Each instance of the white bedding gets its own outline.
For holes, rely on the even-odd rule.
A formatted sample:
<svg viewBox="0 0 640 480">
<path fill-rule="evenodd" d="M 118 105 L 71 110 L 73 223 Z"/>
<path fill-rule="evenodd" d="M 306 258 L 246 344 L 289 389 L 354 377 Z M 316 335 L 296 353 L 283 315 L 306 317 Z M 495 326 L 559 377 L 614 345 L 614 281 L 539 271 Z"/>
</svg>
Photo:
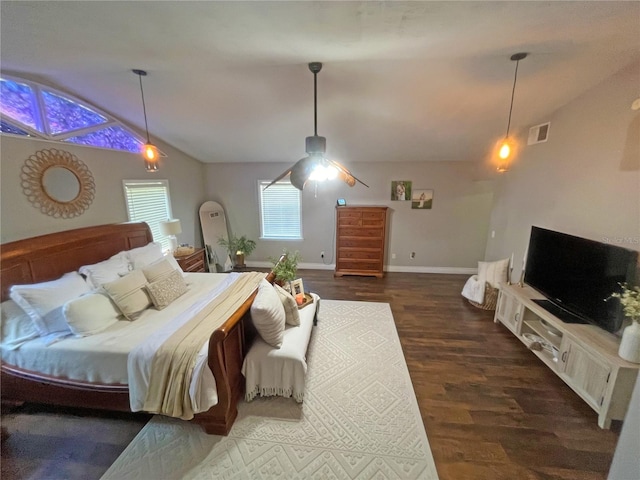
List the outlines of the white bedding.
<svg viewBox="0 0 640 480">
<path fill-rule="evenodd" d="M 57 377 L 64 377 L 74 380 L 105 384 L 128 384 L 128 376 L 127 360 L 130 351 L 149 337 L 150 333 L 161 329 L 187 309 L 192 309 L 227 279 L 230 274 L 204 273 L 185 273 L 185 279 L 188 285 L 188 291 L 164 309 L 159 311 L 153 308 L 147 309 L 139 318 L 132 322 L 125 320 L 119 321 L 102 332 L 83 338 L 68 337 L 47 347 L 42 338 L 27 340 L 17 348 L 11 342 L 15 340 L 14 336 L 25 333 L 11 325 L 11 319 L 5 318 L 5 311 L 3 307 L 3 329 L 0 350 L 3 362 L 23 369 Z M 208 383 L 204 388 L 209 403 L 215 393 L 215 382 L 211 373 Z M 206 344 L 208 339 L 203 339 L 203 348 L 198 358 L 198 363 L 202 366 L 206 366 L 207 354 Z M 217 403 L 217 394 L 213 404 Z"/>
</svg>

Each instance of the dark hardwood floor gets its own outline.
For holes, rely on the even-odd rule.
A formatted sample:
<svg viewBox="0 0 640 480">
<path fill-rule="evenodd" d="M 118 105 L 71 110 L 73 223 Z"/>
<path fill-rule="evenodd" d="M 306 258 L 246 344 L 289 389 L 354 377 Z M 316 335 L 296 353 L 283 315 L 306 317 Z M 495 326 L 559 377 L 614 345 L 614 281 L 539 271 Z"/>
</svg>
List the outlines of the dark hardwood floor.
<svg viewBox="0 0 640 480">
<path fill-rule="evenodd" d="M 615 421 L 612 430 L 600 430 L 595 413 L 503 326 L 493 323 L 493 313 L 473 307 L 459 295 L 467 276 L 451 275 L 388 273 L 383 279 L 360 277 L 334 278 L 332 271 L 300 270 L 305 290 L 316 292 L 324 299 L 369 301 L 390 303 L 439 475 L 441 480 L 522 480 L 542 479 L 587 480 L 606 479 L 620 430 L 620 423 Z M 80 478 L 84 479 L 99 478 L 145 423 L 147 416 L 118 415 L 32 406 L 2 411 L 2 478 Z"/>
</svg>

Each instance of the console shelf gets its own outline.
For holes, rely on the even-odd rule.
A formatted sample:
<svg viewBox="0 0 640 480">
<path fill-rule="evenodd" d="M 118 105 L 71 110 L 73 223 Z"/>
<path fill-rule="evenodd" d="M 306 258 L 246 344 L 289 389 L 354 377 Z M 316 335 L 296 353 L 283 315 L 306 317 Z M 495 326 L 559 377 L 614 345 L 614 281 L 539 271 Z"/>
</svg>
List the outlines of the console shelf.
<svg viewBox="0 0 640 480">
<path fill-rule="evenodd" d="M 556 317 L 533 301 L 544 298 L 529 286 L 522 286 L 502 284 L 500 289 L 494 321 L 502 323 L 542 361 L 598 413 L 598 425 L 602 428 L 609 428 L 612 420 L 623 420 L 629 403 L 640 365 L 628 362 L 618 356 L 619 338 L 595 325 L 566 323 Z"/>
</svg>

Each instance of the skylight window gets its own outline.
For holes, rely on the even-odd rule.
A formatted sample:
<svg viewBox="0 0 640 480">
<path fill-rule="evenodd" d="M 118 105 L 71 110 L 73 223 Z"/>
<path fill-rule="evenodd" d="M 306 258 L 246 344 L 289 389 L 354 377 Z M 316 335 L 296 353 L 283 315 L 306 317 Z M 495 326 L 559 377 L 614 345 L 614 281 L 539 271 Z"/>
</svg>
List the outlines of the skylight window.
<svg viewBox="0 0 640 480">
<path fill-rule="evenodd" d="M 0 81 L 0 113 L 2 117 L 0 132 L 4 134 L 36 137 L 54 141 L 72 143 L 100 148 L 140 153 L 145 139 L 124 126 L 120 122 L 94 107 L 69 95 L 28 80 L 14 78 L 2 77 Z"/>
<path fill-rule="evenodd" d="M 15 120 L 35 130 L 40 130 L 39 125 L 40 122 L 36 122 L 36 113 L 35 96 L 31 87 L 25 84 L 1 78 L 0 81 L 0 112 L 5 116 Z"/>
<path fill-rule="evenodd" d="M 48 91 L 42 91 L 42 96 L 45 106 L 45 113 L 50 133 L 54 135 L 70 131 L 102 124 L 108 120 L 105 117 L 93 111 L 86 107 L 64 97 Z"/>
</svg>

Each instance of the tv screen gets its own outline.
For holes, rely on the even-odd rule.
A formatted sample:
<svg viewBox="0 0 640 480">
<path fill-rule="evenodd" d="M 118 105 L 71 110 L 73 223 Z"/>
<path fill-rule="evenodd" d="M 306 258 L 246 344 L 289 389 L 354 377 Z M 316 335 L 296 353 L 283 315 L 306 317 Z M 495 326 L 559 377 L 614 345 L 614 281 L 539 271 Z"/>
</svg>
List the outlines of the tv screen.
<svg viewBox="0 0 640 480">
<path fill-rule="evenodd" d="M 538 303 L 562 320 L 568 322 L 592 323 L 610 332 L 615 332 L 620 329 L 624 316 L 618 300 L 605 301 L 612 293 L 620 291 L 620 283 L 634 284 L 638 263 L 638 252 L 615 245 L 603 243 L 533 226 L 531 232 L 525 270 L 525 282 L 545 296 L 547 300 Z"/>
</svg>

